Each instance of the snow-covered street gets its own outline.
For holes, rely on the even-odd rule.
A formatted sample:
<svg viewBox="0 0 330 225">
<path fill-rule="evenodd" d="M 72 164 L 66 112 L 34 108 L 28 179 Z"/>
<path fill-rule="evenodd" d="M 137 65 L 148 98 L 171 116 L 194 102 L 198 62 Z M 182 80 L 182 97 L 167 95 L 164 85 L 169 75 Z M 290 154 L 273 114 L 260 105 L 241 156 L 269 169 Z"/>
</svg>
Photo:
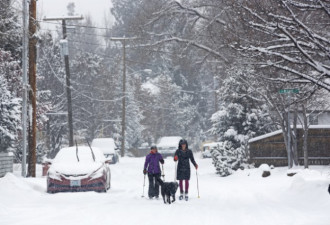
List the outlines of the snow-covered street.
<svg viewBox="0 0 330 225">
<path fill-rule="evenodd" d="M 40 177 L 40 166 L 38 177 L 22 179 L 19 175 L 19 170 L 0 179 L 0 224 L 2 225 L 75 224 L 83 225 L 122 224 L 212 224 L 239 225 L 248 224 L 259 225 L 330 225 L 330 197 L 326 189 L 330 179 L 328 167 L 313 167 L 310 171 L 291 177 L 285 176 L 286 168 L 277 168 L 273 170 L 270 178 L 262 178 L 258 169 L 242 171 L 225 178 L 218 177 L 210 159 L 201 159 L 196 154 L 196 160 L 199 165 L 199 171 L 200 198 L 198 198 L 196 176 L 193 170 L 190 185 L 190 198 L 188 202 L 177 200 L 173 205 L 165 205 L 162 200 L 150 200 L 141 197 L 143 189 L 143 168 L 144 158 L 122 158 L 119 164 L 111 165 L 112 175 L 112 188 L 106 193 L 68 193 L 46 194 L 46 177 Z M 172 181 L 174 176 L 174 163 L 172 158 L 166 158 L 165 163 L 165 181 Z M 147 196 L 148 183 L 146 178 L 145 196 Z"/>
</svg>

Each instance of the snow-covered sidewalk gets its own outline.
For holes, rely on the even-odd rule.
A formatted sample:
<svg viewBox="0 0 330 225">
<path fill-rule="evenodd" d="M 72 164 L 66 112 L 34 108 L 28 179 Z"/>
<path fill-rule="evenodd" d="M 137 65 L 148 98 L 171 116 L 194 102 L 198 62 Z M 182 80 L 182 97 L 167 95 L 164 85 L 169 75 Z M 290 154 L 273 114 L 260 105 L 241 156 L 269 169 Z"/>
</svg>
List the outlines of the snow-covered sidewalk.
<svg viewBox="0 0 330 225">
<path fill-rule="evenodd" d="M 12 174 L 7 174 L 4 178 L 0 178 L 0 225 L 45 225 L 71 224 L 88 225 L 114 225 L 125 224 L 129 225 L 138 224 L 145 225 L 166 224 L 171 225 L 178 224 L 219 225 L 317 225 L 330 225 L 330 196 L 327 191 L 327 187 L 330 182 L 330 167 L 311 167 L 311 170 L 301 172 L 293 177 L 286 177 L 286 168 L 275 168 L 269 178 L 261 178 L 261 172 L 257 169 L 241 171 L 231 176 L 224 178 L 217 176 L 210 159 L 201 159 L 195 155 L 199 168 L 200 199 L 198 198 L 196 176 L 195 170 L 192 170 L 192 178 L 190 182 L 190 200 L 186 202 L 177 200 L 174 204 L 165 205 L 162 200 L 150 200 L 141 197 L 143 188 L 143 168 L 144 158 L 122 158 L 119 164 L 111 165 L 112 179 L 112 188 L 106 193 L 68 193 L 46 194 L 46 178 L 42 177 L 24 179 L 19 176 L 20 170 Z M 167 158 L 164 165 L 166 181 L 173 181 L 174 175 L 174 163 L 172 158 Z M 147 197 L 148 183 L 146 178 L 145 196 Z"/>
</svg>

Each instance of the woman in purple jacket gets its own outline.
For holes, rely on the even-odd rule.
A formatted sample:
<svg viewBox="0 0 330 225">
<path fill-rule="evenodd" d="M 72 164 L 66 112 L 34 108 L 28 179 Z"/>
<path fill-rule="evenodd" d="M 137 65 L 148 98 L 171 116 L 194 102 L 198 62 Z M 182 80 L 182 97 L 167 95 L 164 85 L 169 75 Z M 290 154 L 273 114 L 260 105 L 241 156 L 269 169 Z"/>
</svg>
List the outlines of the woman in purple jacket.
<svg viewBox="0 0 330 225">
<path fill-rule="evenodd" d="M 148 195 L 151 200 L 154 197 L 159 198 L 159 184 L 156 180 L 160 178 L 161 172 L 159 163 L 164 164 L 164 162 L 163 158 L 161 154 L 157 152 L 157 147 L 152 145 L 150 153 L 146 156 L 143 173 L 146 174 L 148 173 L 149 185 Z"/>
</svg>

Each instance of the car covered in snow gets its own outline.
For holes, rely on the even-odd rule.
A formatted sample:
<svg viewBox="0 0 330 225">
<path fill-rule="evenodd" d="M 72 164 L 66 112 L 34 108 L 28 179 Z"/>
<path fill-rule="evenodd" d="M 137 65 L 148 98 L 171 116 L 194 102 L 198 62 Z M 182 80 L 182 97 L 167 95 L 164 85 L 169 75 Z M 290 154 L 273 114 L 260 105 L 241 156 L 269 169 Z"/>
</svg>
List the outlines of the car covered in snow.
<svg viewBox="0 0 330 225">
<path fill-rule="evenodd" d="M 212 157 L 211 152 L 212 149 L 217 147 L 220 143 L 218 142 L 209 142 L 211 143 L 206 143 L 202 145 L 202 157 L 205 158 L 210 158 Z"/>
<path fill-rule="evenodd" d="M 67 147 L 60 150 L 52 161 L 47 173 L 47 193 L 68 192 L 90 191 L 105 192 L 111 187 L 111 175 L 109 163 L 110 161 L 105 158 L 102 151 L 97 148 L 92 148 L 85 146 L 77 146 L 73 147 Z"/>
<path fill-rule="evenodd" d="M 172 156 L 174 156 L 175 152 L 178 148 L 179 141 L 183 138 L 179 136 L 164 136 L 166 137 L 161 137 L 158 141 L 157 145 L 158 151 L 163 157 Z"/>
<path fill-rule="evenodd" d="M 119 155 L 118 155 L 116 150 L 118 149 L 113 138 L 97 138 L 92 141 L 92 147 L 96 147 L 102 150 L 103 153 L 106 158 L 111 160 L 111 163 L 114 164 L 119 162 Z"/>
</svg>

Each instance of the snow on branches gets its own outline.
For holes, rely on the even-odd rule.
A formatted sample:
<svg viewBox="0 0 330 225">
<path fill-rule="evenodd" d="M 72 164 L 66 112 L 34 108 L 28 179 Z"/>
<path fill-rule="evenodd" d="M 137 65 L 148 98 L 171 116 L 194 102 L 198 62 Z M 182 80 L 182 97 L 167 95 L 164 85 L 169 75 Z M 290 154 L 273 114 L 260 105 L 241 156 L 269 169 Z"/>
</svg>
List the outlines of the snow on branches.
<svg viewBox="0 0 330 225">
<path fill-rule="evenodd" d="M 249 138 L 267 132 L 266 125 L 270 119 L 262 103 L 257 101 L 253 92 L 248 85 L 241 81 L 249 78 L 254 71 L 249 68 L 244 69 L 240 68 L 236 68 L 228 71 L 228 77 L 223 82 L 219 91 L 220 93 L 220 110 L 213 114 L 211 119 L 212 123 L 212 133 L 218 135 L 220 143 L 218 147 L 212 150 L 213 163 L 216 168 L 217 173 L 221 176 L 227 176 L 237 169 L 247 167 L 248 155 L 246 146 Z"/>
<path fill-rule="evenodd" d="M 288 0 L 280 0 L 275 2 L 265 1 L 263 6 L 256 9 L 255 5 L 247 3 L 242 6 L 250 17 L 246 19 L 248 25 L 251 29 L 250 36 L 254 31 L 254 41 L 246 44 L 246 46 L 242 49 L 252 52 L 261 64 L 264 63 L 264 66 L 275 68 L 285 73 L 288 81 L 293 78 L 303 80 L 311 83 L 330 91 L 330 66 L 329 62 L 330 56 L 329 24 L 330 20 L 329 14 L 330 10 L 329 2 L 324 0 L 315 1 L 305 0 L 300 1 Z"/>
<path fill-rule="evenodd" d="M 20 128 L 20 100 L 17 96 L 17 91 L 9 84 L 12 84 L 12 79 L 16 77 L 17 74 L 19 74 L 19 66 L 12 66 L 18 63 L 10 57 L 10 53 L 0 49 L 0 116 L 0 152 L 4 152 L 9 151 L 13 144 L 15 140 L 17 140 L 18 135 L 18 131 Z"/>
</svg>

